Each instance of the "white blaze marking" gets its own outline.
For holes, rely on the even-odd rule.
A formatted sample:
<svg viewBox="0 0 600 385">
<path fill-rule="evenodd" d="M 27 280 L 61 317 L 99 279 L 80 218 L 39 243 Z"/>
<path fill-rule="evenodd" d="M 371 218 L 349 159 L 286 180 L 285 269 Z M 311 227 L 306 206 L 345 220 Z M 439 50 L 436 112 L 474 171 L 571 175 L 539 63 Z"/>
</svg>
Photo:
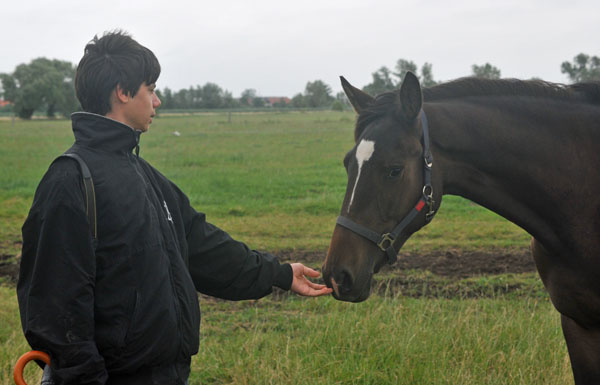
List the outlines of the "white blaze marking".
<svg viewBox="0 0 600 385">
<path fill-rule="evenodd" d="M 352 204 L 356 188 L 361 174 L 361 170 L 364 163 L 370 159 L 374 152 L 375 142 L 367 140 L 361 140 L 357 148 L 355 156 L 358 163 L 358 171 L 356 179 L 354 185 L 352 193 L 350 202 L 348 208 L 348 213 Z"/>
</svg>

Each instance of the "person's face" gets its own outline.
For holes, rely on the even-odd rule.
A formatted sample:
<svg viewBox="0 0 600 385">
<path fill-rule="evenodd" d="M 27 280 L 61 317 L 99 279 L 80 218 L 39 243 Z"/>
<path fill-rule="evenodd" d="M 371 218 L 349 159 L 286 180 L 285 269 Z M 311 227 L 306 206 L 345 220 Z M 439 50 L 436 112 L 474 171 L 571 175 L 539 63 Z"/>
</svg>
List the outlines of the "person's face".
<svg viewBox="0 0 600 385">
<path fill-rule="evenodd" d="M 144 81 L 141 85 L 134 97 L 129 99 L 129 102 L 125 105 L 124 114 L 125 123 L 135 130 L 143 132 L 147 132 L 155 114 L 155 109 L 159 107 L 161 103 L 155 92 L 156 84 L 147 85 Z"/>
</svg>

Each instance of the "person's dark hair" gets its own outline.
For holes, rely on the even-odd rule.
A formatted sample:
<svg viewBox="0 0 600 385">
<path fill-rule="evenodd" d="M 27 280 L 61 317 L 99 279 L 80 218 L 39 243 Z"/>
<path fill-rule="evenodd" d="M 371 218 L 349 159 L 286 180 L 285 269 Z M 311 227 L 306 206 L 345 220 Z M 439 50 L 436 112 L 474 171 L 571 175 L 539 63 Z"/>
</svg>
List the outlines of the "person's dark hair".
<svg viewBox="0 0 600 385">
<path fill-rule="evenodd" d="M 78 65 L 75 80 L 76 95 L 84 111 L 104 115 L 111 111 L 110 99 L 111 94 L 118 84 L 125 93 L 135 96 L 142 83 L 149 85 L 155 83 L 159 76 L 161 70 L 159 62 L 152 51 L 136 42 L 129 34 L 120 30 L 105 32 L 102 37 L 95 36 L 85 47 L 83 56 Z"/>
</svg>

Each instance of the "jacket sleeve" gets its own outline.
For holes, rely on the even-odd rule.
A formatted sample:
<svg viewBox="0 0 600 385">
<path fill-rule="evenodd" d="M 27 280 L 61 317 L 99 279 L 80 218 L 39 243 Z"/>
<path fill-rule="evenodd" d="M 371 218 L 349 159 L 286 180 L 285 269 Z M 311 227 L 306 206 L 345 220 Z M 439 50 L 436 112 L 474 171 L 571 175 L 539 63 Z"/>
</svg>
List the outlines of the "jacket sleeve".
<svg viewBox="0 0 600 385">
<path fill-rule="evenodd" d="M 22 229 L 23 245 L 19 280 L 17 290 L 22 326 L 26 338 L 33 349 L 50 353 L 53 378 L 57 384 L 105 384 L 107 377 L 105 366 L 94 341 L 94 303 L 95 259 L 88 222 L 85 212 L 79 174 L 73 161 L 74 167 L 68 171 L 49 171 L 38 187 L 30 213 Z"/>
<path fill-rule="evenodd" d="M 288 263 L 282 265 L 274 255 L 249 249 L 244 243 L 234 240 L 226 232 L 207 222 L 204 214 L 198 212 L 191 207 L 186 196 L 178 190 L 181 201 L 182 215 L 184 222 L 188 247 L 189 265 L 190 274 L 197 290 L 202 293 L 220 298 L 232 300 L 257 299 L 271 293 L 274 285 L 285 290 L 290 290 L 293 276 L 291 267 Z"/>
</svg>

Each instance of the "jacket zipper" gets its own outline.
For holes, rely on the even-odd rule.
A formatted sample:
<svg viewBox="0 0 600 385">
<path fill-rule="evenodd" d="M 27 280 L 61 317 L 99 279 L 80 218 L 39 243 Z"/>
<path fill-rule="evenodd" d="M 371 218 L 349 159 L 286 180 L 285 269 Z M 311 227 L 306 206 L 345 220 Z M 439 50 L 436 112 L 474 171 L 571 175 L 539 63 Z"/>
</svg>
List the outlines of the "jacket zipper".
<svg viewBox="0 0 600 385">
<path fill-rule="evenodd" d="M 173 274 L 173 269 L 171 265 L 171 259 L 169 255 L 168 259 L 169 267 L 169 276 L 171 285 L 173 292 L 176 297 L 174 300 L 174 305 L 177 321 L 177 334 L 179 337 L 177 341 L 177 355 L 181 354 L 182 346 L 182 319 L 179 301 L 179 293 L 175 285 Z M 160 203 L 160 200 L 154 191 L 154 187 L 150 180 L 147 184 L 146 181 L 139 169 L 138 158 L 139 160 L 139 135 L 136 135 L 136 159 L 129 151 L 127 154 L 130 163 L 146 187 L 147 189 L 149 184 L 154 194 L 154 198 Z M 168 222 L 167 224 L 171 232 L 175 231 Z M 163 240 L 164 244 L 166 248 L 167 242 Z M 159 211 L 163 211 L 161 207 Z M 176 245 L 176 241 L 174 238 L 174 242 Z"/>
</svg>

